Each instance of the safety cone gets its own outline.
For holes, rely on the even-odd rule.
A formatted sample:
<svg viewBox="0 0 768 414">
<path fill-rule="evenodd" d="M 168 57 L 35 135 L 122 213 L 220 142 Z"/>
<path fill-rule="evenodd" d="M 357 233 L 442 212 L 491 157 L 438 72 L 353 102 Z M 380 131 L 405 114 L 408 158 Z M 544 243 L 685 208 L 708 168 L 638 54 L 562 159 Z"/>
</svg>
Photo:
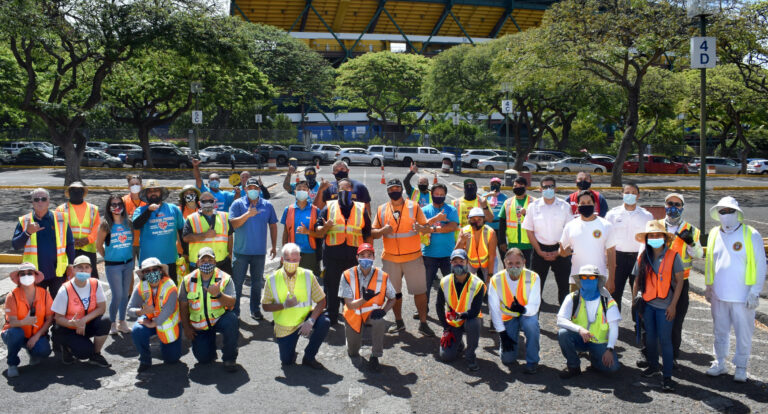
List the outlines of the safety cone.
<svg viewBox="0 0 768 414">
<path fill-rule="evenodd" d="M 300 178 L 298 172 L 296 175 L 295 182 L 298 183 L 300 182 Z"/>
<path fill-rule="evenodd" d="M 320 162 L 318 159 L 316 162 L 316 167 L 315 165 L 316 172 L 320 172 Z"/>
<path fill-rule="evenodd" d="M 384 173 L 384 167 L 382 164 L 381 169 L 381 174 L 382 172 L 381 180 L 381 184 L 386 184 Z"/>
<path fill-rule="evenodd" d="M 433 181 L 433 185 L 438 184 L 438 181 L 436 172 L 435 171 Z"/>
</svg>

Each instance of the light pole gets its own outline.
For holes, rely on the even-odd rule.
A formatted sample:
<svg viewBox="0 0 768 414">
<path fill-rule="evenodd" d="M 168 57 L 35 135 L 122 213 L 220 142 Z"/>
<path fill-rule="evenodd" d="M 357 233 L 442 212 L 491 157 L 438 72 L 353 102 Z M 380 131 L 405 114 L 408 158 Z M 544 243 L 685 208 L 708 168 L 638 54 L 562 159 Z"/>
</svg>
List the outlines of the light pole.
<svg viewBox="0 0 768 414">
<path fill-rule="evenodd" d="M 509 94 L 513 89 L 512 82 L 502 82 L 501 87 L 501 92 L 506 94 L 505 99 L 502 103 L 502 111 L 504 115 L 505 120 L 506 150 L 507 154 L 506 159 L 506 169 L 510 169 L 510 159 L 509 161 L 510 153 L 509 126 L 509 115 L 512 111 L 512 105 L 509 99 Z"/>
</svg>

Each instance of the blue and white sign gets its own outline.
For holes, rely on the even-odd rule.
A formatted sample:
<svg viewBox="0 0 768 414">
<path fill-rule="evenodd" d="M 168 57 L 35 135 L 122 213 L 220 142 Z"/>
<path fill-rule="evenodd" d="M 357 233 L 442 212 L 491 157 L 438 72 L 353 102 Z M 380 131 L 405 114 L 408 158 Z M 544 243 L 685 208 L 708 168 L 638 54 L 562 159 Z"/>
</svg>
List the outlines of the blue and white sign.
<svg viewBox="0 0 768 414">
<path fill-rule="evenodd" d="M 691 67 L 695 69 L 708 68 L 715 68 L 717 59 L 716 52 L 716 37 L 692 37 L 691 40 L 690 52 L 691 60 Z"/>
</svg>

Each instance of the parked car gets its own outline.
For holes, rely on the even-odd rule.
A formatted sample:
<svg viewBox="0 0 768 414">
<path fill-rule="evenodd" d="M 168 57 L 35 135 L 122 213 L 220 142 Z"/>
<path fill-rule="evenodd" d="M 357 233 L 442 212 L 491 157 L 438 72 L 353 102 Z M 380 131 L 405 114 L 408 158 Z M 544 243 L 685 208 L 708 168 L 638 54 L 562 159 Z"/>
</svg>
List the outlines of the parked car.
<svg viewBox="0 0 768 414">
<path fill-rule="evenodd" d="M 553 154 L 546 152 L 540 152 L 536 151 L 528 154 L 527 161 L 533 163 L 537 165 L 537 171 L 546 170 L 549 163 L 555 162 L 560 160 L 561 158 Z"/>
<path fill-rule="evenodd" d="M 337 153 L 341 151 L 341 147 L 337 145 L 321 144 L 315 144 L 311 146 L 311 151 L 317 151 L 322 152 L 326 154 L 329 160 L 335 160 L 337 156 Z"/>
<path fill-rule="evenodd" d="M 545 150 L 537 150 L 536 152 L 544 153 L 548 153 L 554 155 L 560 159 L 570 157 L 570 155 L 562 151 L 556 150 L 549 150 L 543 149 Z"/>
<path fill-rule="evenodd" d="M 199 151 L 198 154 L 200 160 L 205 163 L 212 162 L 217 159 L 219 155 L 232 149 L 233 148 L 229 146 L 220 145 L 216 146 L 210 146 Z"/>
<path fill-rule="evenodd" d="M 105 151 L 108 155 L 117 156 L 120 154 L 127 154 L 131 152 L 143 152 L 141 146 L 134 144 L 110 144 Z"/>
<path fill-rule="evenodd" d="M 27 142 L 12 142 L 7 144 L 2 148 L 7 151 L 13 155 L 17 155 L 22 148 L 30 147 L 34 147 L 33 143 Z"/>
<path fill-rule="evenodd" d="M 687 164 L 691 163 L 697 157 L 689 156 L 682 156 L 676 155 L 678 156 L 671 156 L 670 159 L 674 162 L 678 162 L 682 163 Z"/>
<path fill-rule="evenodd" d="M 683 174 L 689 172 L 689 166 L 679 162 L 673 162 L 669 157 L 657 155 L 652 155 L 646 154 L 644 157 L 644 169 L 646 173 L 665 174 Z M 632 155 L 623 165 L 623 172 L 628 173 L 635 173 L 639 171 L 639 155 Z"/>
<path fill-rule="evenodd" d="M 372 145 L 367 148 L 369 153 L 376 155 L 381 155 L 386 163 L 390 163 L 395 162 L 395 157 L 396 147 L 392 146 L 380 145 Z"/>
<path fill-rule="evenodd" d="M 94 149 L 103 151 L 107 149 L 110 145 L 105 142 L 101 141 L 90 141 L 86 142 L 86 148 L 89 149 Z"/>
<path fill-rule="evenodd" d="M 725 174 L 741 174 L 741 163 L 728 158 L 720 157 L 706 157 L 707 167 L 714 166 L 716 173 Z M 700 158 L 696 158 L 688 165 L 691 172 L 699 172 L 701 165 Z"/>
<path fill-rule="evenodd" d="M 40 141 L 31 141 L 28 143 L 39 149 L 50 154 L 55 154 L 56 152 L 56 146 L 48 142 Z"/>
<path fill-rule="evenodd" d="M 486 159 L 500 155 L 504 155 L 489 149 L 470 149 L 464 151 L 461 156 L 462 165 L 467 165 L 473 168 L 479 168 L 478 164 L 480 160 Z"/>
<path fill-rule="evenodd" d="M 585 158 L 592 163 L 604 166 L 608 172 L 611 172 L 615 161 L 615 157 L 604 155 L 599 155 L 593 154 Z"/>
<path fill-rule="evenodd" d="M 150 153 L 155 167 L 184 168 L 191 168 L 192 164 L 191 157 L 183 153 L 182 151 L 175 147 L 163 146 L 150 146 Z M 144 159 L 143 155 L 139 158 L 135 158 L 131 159 L 131 164 L 138 168 L 143 166 Z"/>
<path fill-rule="evenodd" d="M 509 165 L 511 169 L 516 161 L 515 157 L 509 156 L 498 155 L 496 156 L 480 160 L 477 165 L 478 169 L 486 171 L 497 171 L 495 170 L 503 171 L 507 170 L 507 157 L 509 160 Z M 525 161 L 520 171 L 537 171 L 538 166 L 532 162 Z"/>
<path fill-rule="evenodd" d="M 261 162 L 267 162 L 271 158 L 276 159 L 277 164 L 280 165 L 287 163 L 288 158 L 288 150 L 284 147 L 280 145 L 268 144 L 262 144 L 253 152 L 257 152 L 261 157 Z"/>
<path fill-rule="evenodd" d="M 584 158 L 568 157 L 548 164 L 547 169 L 548 171 L 571 172 L 569 171 L 578 172 L 605 172 L 608 170 L 604 166 L 592 163 Z"/>
<path fill-rule="evenodd" d="M 236 164 L 256 164 L 258 161 L 258 155 L 252 153 L 242 149 L 238 148 L 233 148 L 230 150 L 218 153 L 216 157 L 213 162 L 228 164 L 231 162 L 231 156 L 234 155 Z"/>
<path fill-rule="evenodd" d="M 62 158 L 56 157 L 51 154 L 34 147 L 27 147 L 19 150 L 15 157 L 15 164 L 20 165 L 65 165 L 65 160 Z"/>
<path fill-rule="evenodd" d="M 0 150 L 0 165 L 14 164 L 14 156 L 9 152 L 5 150 Z"/>
<path fill-rule="evenodd" d="M 83 153 L 83 157 L 81 161 L 81 166 L 90 167 L 103 167 L 118 168 L 123 166 L 123 162 L 120 158 L 110 155 L 103 151 L 93 150 L 87 150 Z"/>
<path fill-rule="evenodd" d="M 179 147 L 180 150 L 184 153 L 190 156 L 194 155 L 193 154 L 192 149 L 188 147 L 184 146 L 186 147 Z"/>
<path fill-rule="evenodd" d="M 747 174 L 768 174 L 768 160 L 764 159 L 757 159 L 750 161 L 747 167 Z"/>
<path fill-rule="evenodd" d="M 384 162 L 384 157 L 378 154 L 371 154 L 366 149 L 360 148 L 345 148 L 340 151 L 337 156 L 338 159 L 345 162 L 349 165 L 354 164 L 360 164 L 376 166 L 381 166 Z"/>
<path fill-rule="evenodd" d="M 330 163 L 333 158 L 329 157 L 327 153 L 319 151 L 308 150 L 304 145 L 289 145 L 288 150 L 288 158 L 296 158 L 298 162 L 307 162 L 313 165 L 319 163 Z M 279 161 L 278 159 L 278 164 L 283 164 Z"/>
<path fill-rule="evenodd" d="M 395 154 L 395 161 L 400 163 L 404 166 L 409 166 L 414 162 L 424 165 L 427 164 L 441 164 L 446 160 L 451 166 L 455 160 L 455 155 L 438 151 L 437 149 L 430 147 L 398 147 Z"/>
</svg>

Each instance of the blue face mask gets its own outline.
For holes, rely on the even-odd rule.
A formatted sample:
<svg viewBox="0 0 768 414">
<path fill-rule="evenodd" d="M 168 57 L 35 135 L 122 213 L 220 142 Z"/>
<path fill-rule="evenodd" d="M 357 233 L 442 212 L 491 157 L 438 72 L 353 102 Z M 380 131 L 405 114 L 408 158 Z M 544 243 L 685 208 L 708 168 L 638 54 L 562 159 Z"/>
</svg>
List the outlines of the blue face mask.
<svg viewBox="0 0 768 414">
<path fill-rule="evenodd" d="M 542 192 L 542 196 L 546 199 L 551 199 L 555 197 L 555 190 L 550 188 L 551 189 L 544 189 Z"/>
<path fill-rule="evenodd" d="M 259 198 L 259 190 L 248 190 L 247 193 L 248 198 L 252 200 L 258 200 Z"/>
<path fill-rule="evenodd" d="M 587 300 L 592 300 L 597 299 L 600 295 L 598 288 L 598 279 L 596 278 L 592 280 L 586 279 L 585 281 L 584 279 L 580 280 L 581 286 L 580 293 L 583 298 Z"/>
<path fill-rule="evenodd" d="M 75 277 L 78 281 L 86 281 L 90 278 L 91 274 L 87 272 L 76 272 Z"/>
<path fill-rule="evenodd" d="M 680 208 L 672 206 L 673 207 L 667 207 L 666 210 L 666 215 L 670 218 L 676 218 L 680 217 L 683 211 L 683 208 Z"/>
<path fill-rule="evenodd" d="M 647 239 L 647 243 L 650 247 L 655 248 L 659 248 L 663 246 L 665 240 L 662 236 L 662 238 L 649 238 Z"/>
<path fill-rule="evenodd" d="M 209 187 L 212 189 L 218 189 L 220 185 L 220 182 L 217 180 L 212 180 L 214 181 L 209 181 Z"/>
<path fill-rule="evenodd" d="M 627 194 L 623 194 L 623 202 L 628 205 L 635 205 L 637 200 L 637 196 L 638 195 L 629 193 Z"/>
<path fill-rule="evenodd" d="M 372 268 L 373 263 L 373 259 L 361 258 L 359 260 L 358 258 L 359 265 L 362 270 L 367 271 Z"/>
<path fill-rule="evenodd" d="M 451 266 L 451 270 L 454 275 L 461 275 L 465 274 L 467 270 L 465 266 L 463 265 L 456 264 Z"/>
</svg>

